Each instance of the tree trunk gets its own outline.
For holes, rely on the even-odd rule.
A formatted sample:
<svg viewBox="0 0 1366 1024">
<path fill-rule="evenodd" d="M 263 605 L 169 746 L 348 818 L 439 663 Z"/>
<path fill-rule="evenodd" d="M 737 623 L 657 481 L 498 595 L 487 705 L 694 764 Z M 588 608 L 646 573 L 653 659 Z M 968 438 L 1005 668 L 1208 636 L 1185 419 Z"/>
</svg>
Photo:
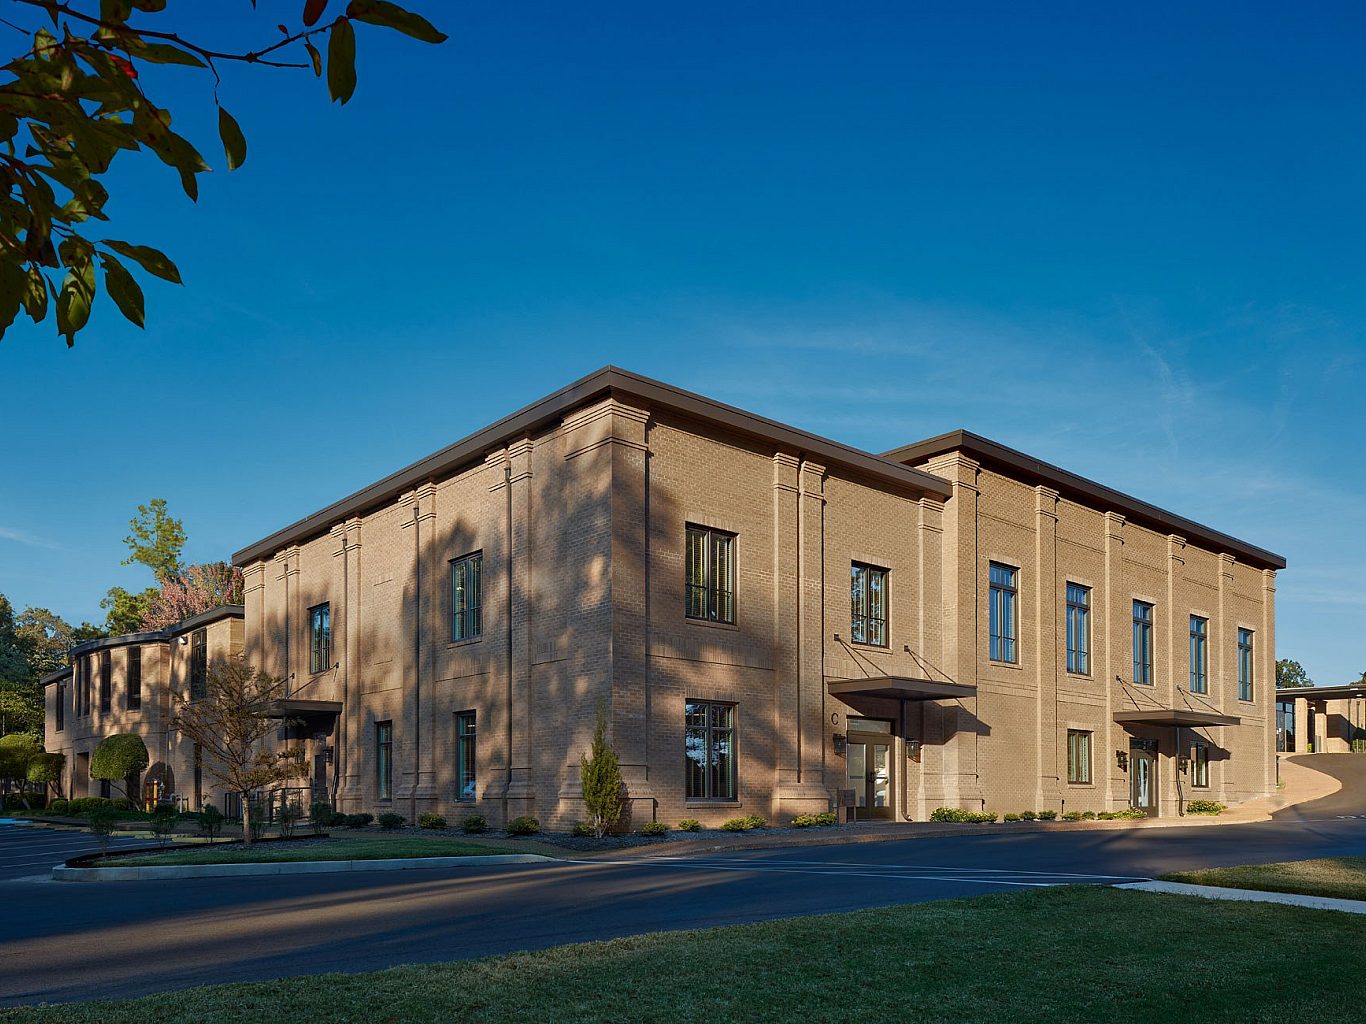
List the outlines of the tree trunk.
<svg viewBox="0 0 1366 1024">
<path fill-rule="evenodd" d="M 248 846 L 252 844 L 253 840 L 251 828 L 250 817 L 251 810 L 250 808 L 249 793 L 242 791 L 241 798 L 241 805 L 243 836 L 243 843 Z"/>
</svg>

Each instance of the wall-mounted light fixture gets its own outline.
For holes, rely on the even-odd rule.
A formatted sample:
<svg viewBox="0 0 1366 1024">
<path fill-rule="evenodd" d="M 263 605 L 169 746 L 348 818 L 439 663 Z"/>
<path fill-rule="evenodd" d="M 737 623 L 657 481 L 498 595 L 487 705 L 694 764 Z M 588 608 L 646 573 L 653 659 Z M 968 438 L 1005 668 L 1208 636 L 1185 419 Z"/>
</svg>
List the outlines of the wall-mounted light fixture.
<svg viewBox="0 0 1366 1024">
<path fill-rule="evenodd" d="M 834 733 L 833 740 L 834 752 L 838 755 L 843 756 L 846 750 L 847 742 L 846 736 L 841 733 Z"/>
<path fill-rule="evenodd" d="M 1187 773 L 1189 768 L 1190 760 L 1188 756 L 1183 755 L 1178 757 L 1178 771 L 1182 773 Z"/>
<path fill-rule="evenodd" d="M 1116 756 L 1117 764 L 1120 771 L 1127 771 L 1129 758 L 1128 752 L 1123 750 L 1116 750 Z"/>
<path fill-rule="evenodd" d="M 917 739 L 908 739 L 906 742 L 906 750 L 908 758 L 915 763 L 921 763 L 922 741 Z"/>
</svg>

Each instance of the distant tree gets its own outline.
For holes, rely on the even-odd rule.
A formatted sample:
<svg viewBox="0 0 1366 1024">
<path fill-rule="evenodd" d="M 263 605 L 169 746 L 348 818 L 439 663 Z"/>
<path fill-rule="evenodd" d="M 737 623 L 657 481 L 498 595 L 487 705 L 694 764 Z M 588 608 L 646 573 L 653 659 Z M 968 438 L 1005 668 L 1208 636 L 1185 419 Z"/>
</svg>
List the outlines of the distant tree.
<svg viewBox="0 0 1366 1024">
<path fill-rule="evenodd" d="M 142 737 L 135 734 L 113 734 L 104 738 L 95 749 L 90 760 L 90 774 L 92 778 L 114 782 L 121 781 L 125 797 L 136 802 L 139 796 L 137 778 L 149 766 L 150 758 Z"/>
<path fill-rule="evenodd" d="M 42 786 L 44 793 L 50 785 L 57 796 L 61 796 L 61 783 L 66 762 L 66 756 L 59 752 L 44 752 L 32 756 L 29 763 L 27 775 L 28 781 Z"/>
<path fill-rule="evenodd" d="M 156 587 L 147 588 L 140 592 L 133 593 L 120 586 L 114 586 L 109 589 L 105 598 L 101 600 L 100 607 L 106 610 L 105 626 L 110 636 L 120 636 L 140 631 L 148 607 L 158 592 Z"/>
<path fill-rule="evenodd" d="M 1281 688 L 1290 688 L 1313 687 L 1315 684 L 1301 664 L 1297 661 L 1289 659 L 1279 659 L 1276 663 L 1276 687 Z"/>
<path fill-rule="evenodd" d="M 0 686 L 27 682 L 31 674 L 24 647 L 16 630 L 15 614 L 12 603 L 5 595 L 0 594 Z"/>
<path fill-rule="evenodd" d="M 280 720 L 266 717 L 272 704 L 284 696 L 284 681 L 254 668 L 242 657 L 214 660 L 207 672 L 204 698 L 190 699 L 178 692 L 173 692 L 174 728 L 186 739 L 201 747 L 203 771 L 225 789 L 241 796 L 243 843 L 253 842 L 250 813 L 253 792 L 264 787 L 304 776 L 307 772 L 299 750 L 290 748 L 271 753 L 262 742 L 279 730 Z"/>
<path fill-rule="evenodd" d="M 242 571 L 222 561 L 189 566 L 172 579 L 164 580 L 159 590 L 154 591 L 143 612 L 140 629 L 159 629 L 177 623 L 191 616 L 229 604 L 242 604 L 244 583 Z"/>
<path fill-rule="evenodd" d="M 581 779 L 584 801 L 590 816 L 590 823 L 596 836 L 600 838 L 621 819 L 625 809 L 625 794 L 618 756 L 608 742 L 606 732 L 607 728 L 605 715 L 600 709 L 590 750 L 581 760 Z"/>
<path fill-rule="evenodd" d="M 180 558 L 186 539 L 182 521 L 169 515 L 165 499 L 155 498 L 147 505 L 139 505 L 137 514 L 129 523 L 131 533 L 124 540 L 131 553 L 123 560 L 122 565 L 142 564 L 152 570 L 154 576 L 159 582 L 176 577 L 182 569 Z"/>
<path fill-rule="evenodd" d="M 88 623 L 73 627 L 48 609 L 30 607 L 15 616 L 8 601 L 4 601 L 10 612 L 12 627 L 7 629 L 0 621 L 0 657 L 6 675 L 0 677 L 0 694 L 8 695 L 0 699 L 0 732 L 27 731 L 41 733 L 45 713 L 43 693 L 39 681 L 41 677 L 67 664 L 67 652 L 76 643 L 104 635 L 103 630 Z M 19 659 L 24 663 L 22 671 L 16 668 Z M 0 609 L 0 620 L 5 616 Z"/>
<path fill-rule="evenodd" d="M 24 733 L 11 733 L 0 738 L 0 785 L 6 795 L 17 788 L 20 793 L 26 791 L 30 766 L 34 759 L 43 752 L 40 741 L 34 736 Z"/>
<path fill-rule="evenodd" d="M 0 736 L 16 733 L 21 733 L 37 736 L 42 734 L 45 726 L 45 711 L 41 698 L 24 691 L 0 689 Z"/>
<path fill-rule="evenodd" d="M 278 24 L 280 37 L 246 51 L 227 52 L 216 38 L 186 39 L 164 15 L 167 0 L 17 0 L 7 5 L 3 24 L 26 38 L 21 52 L 3 66 L 7 78 L 0 82 L 0 195 L 0 337 L 23 310 L 35 324 L 47 320 L 51 298 L 58 332 L 70 347 L 87 322 L 98 290 L 97 263 L 107 292 L 125 318 L 141 328 L 144 322 L 144 296 L 128 265 L 175 284 L 182 281 L 176 265 L 157 249 L 106 237 L 91 238 L 82 233 L 89 222 L 108 221 L 109 186 L 126 185 L 127 176 L 105 177 L 119 153 L 148 151 L 177 173 L 182 190 L 193 202 L 198 196 L 198 175 L 210 169 L 195 145 L 172 129 L 172 113 L 153 102 L 146 73 L 152 65 L 179 65 L 190 74 L 210 77 L 219 133 L 229 171 L 246 160 L 246 140 L 238 123 L 218 102 L 224 65 L 308 69 L 322 78 L 325 60 L 315 41 L 325 43 L 327 85 L 333 101 L 348 102 L 356 86 L 356 22 L 392 29 L 429 44 L 446 39 L 426 20 L 387 0 L 304 0 L 295 27 L 278 23 L 286 17 L 274 4 L 261 29 L 272 33 Z M 215 3 L 210 32 L 225 34 L 227 14 Z M 63 272 L 60 287 L 47 271 Z"/>
</svg>

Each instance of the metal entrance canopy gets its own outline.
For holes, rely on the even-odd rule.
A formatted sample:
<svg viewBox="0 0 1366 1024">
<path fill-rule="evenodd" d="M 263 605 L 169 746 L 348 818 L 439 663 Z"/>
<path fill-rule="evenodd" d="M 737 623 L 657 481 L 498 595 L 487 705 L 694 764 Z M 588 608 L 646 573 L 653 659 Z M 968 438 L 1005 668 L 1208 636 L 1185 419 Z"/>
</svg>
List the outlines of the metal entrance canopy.
<svg viewBox="0 0 1366 1024">
<path fill-rule="evenodd" d="M 876 697 L 915 701 L 950 699 L 975 696 L 977 691 L 975 686 L 942 681 L 900 676 L 885 675 L 850 679 L 831 679 L 828 683 L 828 692 L 833 696 Z"/>
<path fill-rule="evenodd" d="M 1118 724 L 1135 724 L 1159 726 L 1206 727 L 1229 726 L 1238 726 L 1241 721 L 1240 717 L 1199 710 L 1167 708 L 1153 708 L 1155 709 L 1116 712 L 1113 717 L 1113 721 Z"/>
</svg>

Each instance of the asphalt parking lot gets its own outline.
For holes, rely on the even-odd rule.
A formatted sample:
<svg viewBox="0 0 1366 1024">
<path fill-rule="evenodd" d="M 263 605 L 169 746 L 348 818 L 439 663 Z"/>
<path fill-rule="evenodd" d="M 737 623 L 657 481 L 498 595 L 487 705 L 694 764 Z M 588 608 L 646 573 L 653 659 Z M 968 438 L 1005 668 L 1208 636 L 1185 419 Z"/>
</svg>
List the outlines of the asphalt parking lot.
<svg viewBox="0 0 1366 1024">
<path fill-rule="evenodd" d="M 87 853 L 99 852 L 100 846 L 95 837 L 88 832 L 69 832 L 23 824 L 0 824 L 0 881 L 49 874 L 51 868 L 72 857 Z M 126 848 L 149 845 L 149 839 L 113 838 L 110 843 L 111 849 Z"/>
</svg>

